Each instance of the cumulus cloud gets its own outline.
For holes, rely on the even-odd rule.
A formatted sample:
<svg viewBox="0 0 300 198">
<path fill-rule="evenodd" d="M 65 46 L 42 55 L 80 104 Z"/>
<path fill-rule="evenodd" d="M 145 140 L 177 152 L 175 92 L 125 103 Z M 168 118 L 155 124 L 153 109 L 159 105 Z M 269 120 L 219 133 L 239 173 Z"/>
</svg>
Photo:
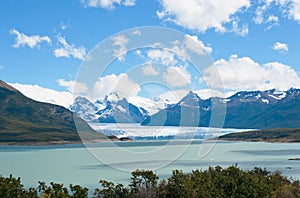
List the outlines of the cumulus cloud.
<svg viewBox="0 0 300 198">
<path fill-rule="evenodd" d="M 10 32 L 10 34 L 12 34 L 16 36 L 15 42 L 13 46 L 15 48 L 17 48 L 22 47 L 27 45 L 28 47 L 32 48 L 39 47 L 40 45 L 40 43 L 47 42 L 45 43 L 49 44 L 51 43 L 51 39 L 47 36 L 31 35 L 32 36 L 24 35 L 26 34 L 20 32 L 15 29 L 11 29 Z"/>
<path fill-rule="evenodd" d="M 153 65 L 149 64 L 143 67 L 142 68 L 142 73 L 147 76 L 157 76 L 159 73 L 154 67 Z"/>
<path fill-rule="evenodd" d="M 163 20 L 172 22 L 178 25 L 189 29 L 196 30 L 200 32 L 204 32 L 207 30 L 212 28 L 220 32 L 225 32 L 226 30 L 224 24 L 232 22 L 232 16 L 242 10 L 250 7 L 250 0 L 241 0 L 219 1 L 214 1 L 210 0 L 208 1 L 188 0 L 184 1 L 180 0 L 162 0 L 158 2 L 160 2 L 162 10 L 157 12 L 158 17 Z"/>
<path fill-rule="evenodd" d="M 167 72 L 163 75 L 164 79 L 169 86 L 173 87 L 177 87 L 186 86 L 190 84 L 191 82 L 191 76 L 188 72 L 185 67 L 181 66 L 179 67 L 175 67 L 171 66 L 167 68 Z"/>
<path fill-rule="evenodd" d="M 84 92 L 88 91 L 88 86 L 83 83 L 77 82 L 73 80 L 69 81 L 67 81 L 64 79 L 58 79 L 57 82 L 60 86 L 65 87 L 66 87 L 69 92 L 73 93 L 73 95 L 77 95 L 82 93 L 86 93 Z"/>
<path fill-rule="evenodd" d="M 175 40 L 171 42 L 171 46 L 167 47 L 164 46 L 160 43 L 154 43 L 153 46 L 154 49 L 150 49 L 146 51 L 145 56 L 144 56 L 140 50 L 138 50 L 134 53 L 138 56 L 144 58 L 151 63 L 156 62 L 160 63 L 166 66 L 174 66 L 180 64 L 185 64 L 182 62 L 186 62 L 186 60 L 190 58 L 190 53 L 192 52 L 201 55 L 206 55 L 207 53 L 211 53 L 213 49 L 202 41 L 195 35 L 192 35 L 186 34 L 182 40 Z"/>
<path fill-rule="evenodd" d="M 256 8 L 255 16 L 253 20 L 256 24 L 271 23 L 271 25 L 266 29 L 269 29 L 275 25 L 278 25 L 278 21 L 279 21 L 278 17 L 271 13 L 267 13 L 272 9 L 270 8 L 276 8 L 274 7 L 280 8 L 282 16 L 291 19 L 300 23 L 300 1 L 298 0 L 268 0 L 264 1 L 260 1 L 260 5 Z"/>
<path fill-rule="evenodd" d="M 175 54 L 171 51 L 167 49 L 155 49 L 147 51 L 147 56 L 150 60 L 151 61 L 159 62 L 167 66 L 169 65 L 173 65 L 177 64 L 178 61 L 175 58 Z"/>
<path fill-rule="evenodd" d="M 136 4 L 136 0 L 81 0 L 82 4 L 87 7 L 98 7 L 110 10 L 115 9 L 116 4 L 117 5 L 130 6 L 134 6 Z"/>
<path fill-rule="evenodd" d="M 278 17 L 274 15 L 270 15 L 267 19 L 267 22 L 272 22 L 277 23 L 279 21 Z"/>
<path fill-rule="evenodd" d="M 103 98 L 107 95 L 114 92 L 118 93 L 118 94 L 121 98 L 126 97 L 124 98 L 128 98 L 131 96 L 135 96 L 140 90 L 140 86 L 131 79 L 130 78 L 126 73 L 122 73 L 118 75 L 114 74 L 104 76 L 99 78 L 97 82 L 95 82 L 94 86 L 94 90 L 95 92 L 93 97 L 96 98 Z"/>
<path fill-rule="evenodd" d="M 233 22 L 232 20 L 232 32 L 233 32 L 238 35 L 241 36 L 245 36 L 247 35 L 249 31 L 248 24 L 243 24 L 240 28 L 238 24 L 239 22 L 238 20 L 234 20 Z"/>
<path fill-rule="evenodd" d="M 263 5 L 257 6 L 254 18 L 253 17 L 253 21 L 257 24 L 262 24 L 264 21 L 264 16 L 265 12 L 272 2 L 272 0 L 270 1 L 260 1 L 263 2 Z"/>
<path fill-rule="evenodd" d="M 280 0 L 281 4 L 285 5 L 288 13 L 289 18 L 290 18 L 298 22 L 299 24 L 300 22 L 300 1 L 298 0 L 288 0 L 284 1 Z"/>
<path fill-rule="evenodd" d="M 58 91 L 51 89 L 45 88 L 38 85 L 23 84 L 15 83 L 9 83 L 9 85 L 10 85 L 17 89 L 23 94 L 29 98 L 30 98 L 37 101 L 55 104 L 66 107 L 67 109 L 73 102 L 73 96 L 71 92 L 63 91 Z"/>
<path fill-rule="evenodd" d="M 236 55 L 232 55 L 229 60 L 220 59 L 214 63 L 218 70 L 216 70 L 212 67 L 207 68 L 204 73 L 204 79 L 209 86 L 215 88 L 224 88 L 228 90 L 232 90 L 236 91 L 243 90 L 264 90 L 271 89 L 275 88 L 281 90 L 286 90 L 292 87 L 300 87 L 300 78 L 297 73 L 290 66 L 280 63 L 276 62 L 272 62 L 264 64 L 260 64 L 248 57 L 242 57 L 240 58 Z M 218 74 L 221 78 L 224 84 L 222 84 L 214 79 L 218 79 Z"/>
<path fill-rule="evenodd" d="M 119 61 L 123 61 L 125 60 L 125 56 L 127 52 L 127 49 L 126 44 L 130 41 L 125 36 L 121 34 L 121 35 L 114 36 L 112 39 L 113 43 L 112 45 L 116 47 L 116 48 L 113 49 L 114 53 L 114 57 L 117 58 L 118 58 Z"/>
<path fill-rule="evenodd" d="M 174 56 L 176 54 L 178 58 L 182 60 L 186 60 L 190 58 L 190 52 L 192 52 L 201 55 L 206 55 L 206 53 L 212 53 L 213 49 L 202 41 L 195 35 L 192 35 L 186 34 L 183 40 L 182 41 L 176 40 L 172 42 L 173 46 L 168 49 L 169 51 L 169 53 L 175 53 L 174 55 L 173 56 L 169 55 L 170 59 L 170 61 L 177 63 L 175 59 L 174 60 Z M 166 58 L 167 58 L 167 56 L 163 56 Z M 166 48 L 165 51 L 167 50 Z"/>
<path fill-rule="evenodd" d="M 75 45 L 73 44 L 69 44 L 64 37 L 60 36 L 57 36 L 57 39 L 61 46 L 62 47 L 54 49 L 54 53 L 55 57 L 71 57 L 76 58 L 82 60 L 85 58 L 86 54 L 86 49 L 83 47 L 75 47 Z"/>
<path fill-rule="evenodd" d="M 278 16 L 275 16 L 274 14 L 266 12 L 273 6 L 277 6 L 281 4 L 280 1 L 270 0 L 266 0 L 268 1 L 260 1 L 260 5 L 256 7 L 255 16 L 253 17 L 253 21 L 257 24 L 265 24 L 269 26 L 267 26 L 267 30 L 268 30 L 275 26 L 279 25 L 279 20 Z"/>
<path fill-rule="evenodd" d="M 132 34 L 137 36 L 141 35 L 141 32 L 139 30 L 135 29 L 136 30 L 133 30 Z"/>
<path fill-rule="evenodd" d="M 286 43 L 276 42 L 273 46 L 273 50 L 283 52 L 288 52 L 288 45 Z"/>
<path fill-rule="evenodd" d="M 185 37 L 185 44 L 186 48 L 190 49 L 191 50 L 196 53 L 200 54 L 201 55 L 205 55 L 207 53 L 212 53 L 212 48 L 208 46 L 207 46 L 202 42 L 204 41 L 199 40 L 197 36 L 194 36 L 186 34 Z"/>
</svg>

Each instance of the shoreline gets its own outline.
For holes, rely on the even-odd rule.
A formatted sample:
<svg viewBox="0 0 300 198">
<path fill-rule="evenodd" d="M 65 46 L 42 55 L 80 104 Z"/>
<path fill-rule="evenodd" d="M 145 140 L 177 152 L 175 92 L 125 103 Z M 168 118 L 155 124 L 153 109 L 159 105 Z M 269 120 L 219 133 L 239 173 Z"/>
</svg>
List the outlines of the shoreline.
<svg viewBox="0 0 300 198">
<path fill-rule="evenodd" d="M 256 142 L 273 143 L 300 143 L 300 141 L 299 140 L 287 139 L 265 139 L 259 138 L 255 139 L 239 138 L 215 138 L 216 140 L 231 141 L 235 141 L 252 142 Z"/>
<path fill-rule="evenodd" d="M 0 146 L 43 146 L 68 145 L 75 145 L 77 144 L 82 145 L 90 143 L 109 142 L 118 142 L 133 141 L 133 140 L 129 138 L 125 138 L 113 139 L 108 138 L 106 139 L 98 139 L 86 141 L 67 141 L 63 140 L 57 141 L 46 141 L 28 142 L 0 142 Z"/>
<path fill-rule="evenodd" d="M 83 144 L 83 142 L 81 141 L 54 141 L 46 142 L 40 141 L 42 142 L 38 141 L 40 142 L 0 142 L 0 146 L 50 146 L 61 145 L 78 144 Z"/>
</svg>

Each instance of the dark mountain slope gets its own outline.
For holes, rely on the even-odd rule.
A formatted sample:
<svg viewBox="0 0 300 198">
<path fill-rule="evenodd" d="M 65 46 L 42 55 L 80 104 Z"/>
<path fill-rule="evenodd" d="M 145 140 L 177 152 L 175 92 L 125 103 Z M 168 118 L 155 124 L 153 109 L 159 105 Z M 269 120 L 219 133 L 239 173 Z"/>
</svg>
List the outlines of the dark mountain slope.
<svg viewBox="0 0 300 198">
<path fill-rule="evenodd" d="M 0 142 L 17 142 L 56 141 L 80 141 L 80 138 L 77 132 L 77 129 L 85 140 L 97 138 L 105 138 L 104 134 L 97 133 L 84 121 L 78 117 L 73 117 L 73 113 L 66 108 L 56 105 L 45 103 L 35 101 L 26 97 L 21 93 L 19 91 L 0 80 Z"/>
</svg>

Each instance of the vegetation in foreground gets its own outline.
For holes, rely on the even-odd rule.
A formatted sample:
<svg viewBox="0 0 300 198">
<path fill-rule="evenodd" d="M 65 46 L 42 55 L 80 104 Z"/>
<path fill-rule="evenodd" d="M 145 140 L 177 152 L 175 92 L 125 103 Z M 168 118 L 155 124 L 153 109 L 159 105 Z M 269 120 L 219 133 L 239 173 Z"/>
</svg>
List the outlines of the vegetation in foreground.
<svg viewBox="0 0 300 198">
<path fill-rule="evenodd" d="M 254 141 L 275 142 L 300 142 L 300 128 L 286 128 L 284 129 L 267 129 L 251 131 L 235 133 L 231 133 L 226 135 L 220 136 L 219 139 L 228 140 L 235 140 L 250 141 Z"/>
<path fill-rule="evenodd" d="M 229 197 L 236 198 L 249 197 L 258 198 L 269 197 L 274 198 L 291 197 L 300 197 L 300 190 L 299 181 L 294 181 L 282 175 L 278 172 L 271 173 L 265 169 L 255 167 L 253 170 L 247 171 L 242 170 L 236 166 L 231 166 L 224 169 L 219 166 L 211 167 L 207 170 L 195 170 L 190 173 L 184 173 L 179 170 L 174 170 L 172 174 L 168 179 L 159 181 L 157 176 L 153 171 L 143 170 L 137 170 L 131 173 L 132 176 L 129 184 L 126 188 L 123 184 L 117 184 L 104 180 L 100 180 L 101 188 L 94 189 L 93 197 L 97 198 L 132 197 L 141 197 L 145 198 L 160 197 L 201 197 L 205 198 L 214 197 Z M 38 188 L 32 188 L 26 189 L 19 178 L 15 178 L 11 176 L 7 177 L 0 176 L 0 197 L 13 198 L 19 197 L 30 198 L 83 198 L 88 197 L 88 188 L 70 184 L 69 189 L 62 184 L 52 183 L 48 186 L 45 182 L 39 182 Z"/>
</svg>

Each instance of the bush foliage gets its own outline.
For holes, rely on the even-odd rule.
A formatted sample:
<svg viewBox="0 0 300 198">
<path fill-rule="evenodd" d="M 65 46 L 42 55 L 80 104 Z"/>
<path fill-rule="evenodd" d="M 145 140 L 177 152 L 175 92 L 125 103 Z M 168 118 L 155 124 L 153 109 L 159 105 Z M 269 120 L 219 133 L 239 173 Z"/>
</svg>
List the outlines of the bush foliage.
<svg viewBox="0 0 300 198">
<path fill-rule="evenodd" d="M 249 171 L 242 170 L 236 166 L 231 166 L 224 169 L 219 166 L 214 167 L 210 167 L 206 170 L 195 170 L 190 173 L 185 173 L 180 170 L 174 170 L 169 178 L 164 180 L 159 180 L 158 176 L 153 171 L 147 170 L 137 170 L 131 173 L 131 180 L 127 187 L 122 184 L 117 184 L 104 180 L 100 180 L 100 188 L 95 189 L 92 196 L 95 198 L 112 198 L 117 197 L 121 198 L 138 197 L 146 198 L 163 197 L 200 197 L 198 198 L 223 197 L 240 198 L 247 197 L 258 198 L 269 197 L 274 198 L 291 197 L 300 198 L 300 188 L 298 180 L 289 179 L 278 172 L 271 173 L 265 169 L 255 168 Z M 19 178 L 14 178 L 11 174 L 8 178 L 0 176 L 0 197 L 13 198 L 39 198 L 85 198 L 89 196 L 87 188 L 71 184 L 68 188 L 61 184 L 51 182 L 49 186 L 44 182 L 39 182 L 38 188 L 32 188 L 26 189 Z"/>
</svg>

